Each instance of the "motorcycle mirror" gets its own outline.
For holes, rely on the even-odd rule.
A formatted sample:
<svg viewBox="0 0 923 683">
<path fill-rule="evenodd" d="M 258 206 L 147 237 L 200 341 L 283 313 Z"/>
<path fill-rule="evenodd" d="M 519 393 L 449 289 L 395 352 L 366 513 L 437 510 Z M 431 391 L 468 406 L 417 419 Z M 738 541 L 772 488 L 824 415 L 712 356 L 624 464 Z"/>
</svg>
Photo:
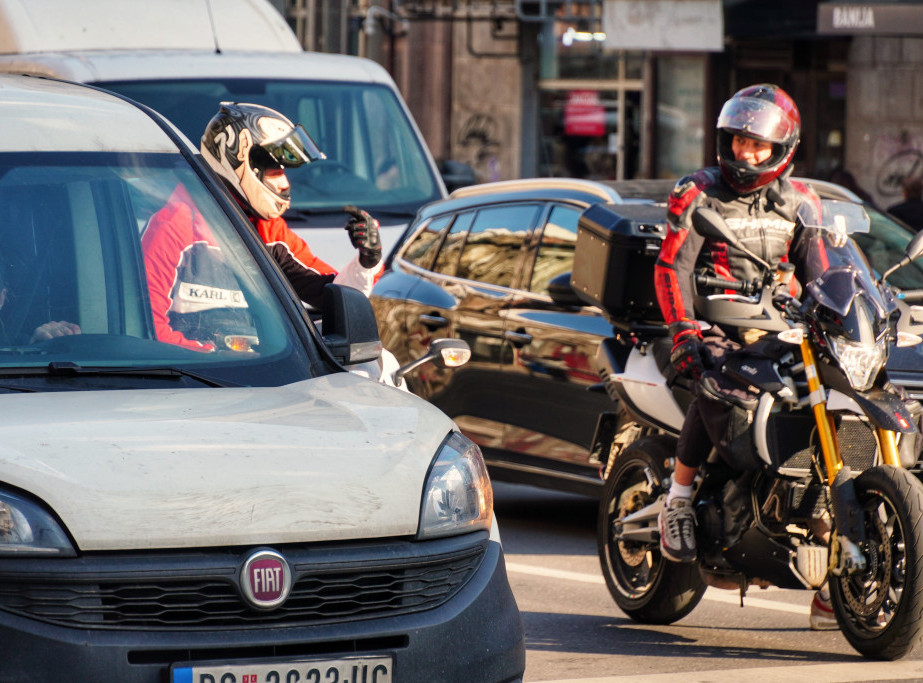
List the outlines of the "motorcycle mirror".
<svg viewBox="0 0 923 683">
<path fill-rule="evenodd" d="M 397 369 L 392 376 L 394 385 L 400 387 L 403 380 L 403 376 L 425 364 L 430 362 L 443 369 L 460 367 L 470 361 L 471 353 L 469 345 L 464 340 L 451 338 L 434 339 L 423 356 Z"/>
<path fill-rule="evenodd" d="M 693 228 L 702 236 L 713 240 L 725 242 L 737 248 L 749 259 L 760 266 L 768 273 L 773 270 L 767 262 L 756 255 L 740 243 L 735 233 L 731 230 L 722 216 L 715 210 L 705 207 L 698 207 L 693 211 L 692 218 Z"/>
<path fill-rule="evenodd" d="M 923 232 L 917 232 L 911 240 L 905 250 L 905 256 L 913 261 L 923 256 Z"/>
<path fill-rule="evenodd" d="M 894 272 L 908 265 L 915 260 L 923 256 L 923 232 L 918 232 L 913 237 L 905 249 L 904 255 L 898 263 L 886 270 L 881 277 L 882 283 Z"/>
<path fill-rule="evenodd" d="M 699 207 L 694 210 L 692 217 L 692 222 L 695 229 L 698 233 L 704 237 L 733 244 L 736 243 L 735 235 L 731 232 L 724 219 L 718 212 L 712 209 L 704 207 Z"/>
</svg>

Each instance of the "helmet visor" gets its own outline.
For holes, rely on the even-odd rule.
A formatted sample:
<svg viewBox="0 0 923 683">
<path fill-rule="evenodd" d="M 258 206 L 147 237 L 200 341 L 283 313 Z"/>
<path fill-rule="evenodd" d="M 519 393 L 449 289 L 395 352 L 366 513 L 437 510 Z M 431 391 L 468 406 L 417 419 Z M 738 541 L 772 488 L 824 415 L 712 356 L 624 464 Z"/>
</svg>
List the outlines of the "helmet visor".
<svg viewBox="0 0 923 683">
<path fill-rule="evenodd" d="M 260 150 L 268 155 L 278 166 L 292 168 L 314 161 L 325 159 L 326 155 L 322 152 L 300 124 L 298 124 L 287 137 L 271 142 L 267 142 L 260 145 Z"/>
<path fill-rule="evenodd" d="M 786 143 L 795 133 L 795 123 L 780 107 L 773 103 L 763 99 L 747 97 L 735 97 L 725 103 L 719 115 L 717 127 L 735 133 L 749 137 L 774 143 Z"/>
</svg>

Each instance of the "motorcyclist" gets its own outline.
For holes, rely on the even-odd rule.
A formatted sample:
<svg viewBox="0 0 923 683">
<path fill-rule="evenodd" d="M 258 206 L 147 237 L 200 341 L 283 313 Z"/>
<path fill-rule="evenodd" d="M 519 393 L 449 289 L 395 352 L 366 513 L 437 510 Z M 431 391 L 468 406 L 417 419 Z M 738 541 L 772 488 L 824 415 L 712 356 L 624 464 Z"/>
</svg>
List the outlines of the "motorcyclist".
<svg viewBox="0 0 923 683">
<path fill-rule="evenodd" d="M 291 230 L 282 215 L 290 206 L 290 184 L 284 170 L 326 158 L 304 129 L 273 109 L 255 104 L 224 102 L 207 126 L 201 140 L 201 151 L 205 160 L 230 190 L 300 298 L 311 306 L 319 307 L 319 298 L 324 286 L 330 282 L 353 287 L 368 295 L 383 271 L 382 252 L 378 221 L 365 211 L 354 206 L 343 207 L 351 217 L 345 227 L 357 255 L 338 270 L 315 255 L 304 240 Z M 390 377 L 399 364 L 393 354 L 384 348 L 378 361 L 364 364 L 353 371 L 390 383 Z"/>
<path fill-rule="evenodd" d="M 301 125 L 296 125 L 278 111 L 256 104 L 224 102 L 208 124 L 201 140 L 201 151 L 205 160 L 231 191 L 299 296 L 307 303 L 315 306 L 322 289 L 329 282 L 351 286 L 368 294 L 383 267 L 378 222 L 366 212 L 355 207 L 345 207 L 351 217 L 345 227 L 358 254 L 339 271 L 313 254 L 306 242 L 290 229 L 282 215 L 290 206 L 290 185 L 284 170 L 326 158 Z"/>
<path fill-rule="evenodd" d="M 806 233 L 794 219 L 803 202 L 819 203 L 818 197 L 808 186 L 789 180 L 792 159 L 800 139 L 800 114 L 792 98 L 777 85 L 763 84 L 747 87 L 734 94 L 723 106 L 717 121 L 717 166 L 704 168 L 678 181 L 668 200 L 668 231 L 655 266 L 655 284 L 658 301 L 673 340 L 671 360 L 678 373 L 693 380 L 693 397 L 678 442 L 672 483 L 659 519 L 662 554 L 671 561 L 687 562 L 696 559 L 695 516 L 691 502 L 695 475 L 712 447 L 706 420 L 720 420 L 714 400 L 705 404 L 703 392 L 714 394 L 716 373 L 727 353 L 750 341 L 747 330 L 722 330 L 697 319 L 692 307 L 692 280 L 694 272 L 737 281 L 753 281 L 761 276 L 760 268 L 732 245 L 702 237 L 693 229 L 692 214 L 698 206 L 717 210 L 745 247 L 775 268 L 784 261 L 798 262 Z M 813 605 L 811 625 L 831 626 L 820 617 L 815 618 Z M 824 613 L 835 628 L 832 611 Z M 815 603 L 828 597 L 822 594 L 815 597 Z"/>
</svg>

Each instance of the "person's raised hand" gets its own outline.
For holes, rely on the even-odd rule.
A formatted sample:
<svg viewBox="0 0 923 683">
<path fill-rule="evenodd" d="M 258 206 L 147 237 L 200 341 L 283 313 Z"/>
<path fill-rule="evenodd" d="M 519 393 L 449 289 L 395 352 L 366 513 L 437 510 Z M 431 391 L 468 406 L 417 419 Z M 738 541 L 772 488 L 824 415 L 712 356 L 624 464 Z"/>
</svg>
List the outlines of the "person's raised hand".
<svg viewBox="0 0 923 683">
<path fill-rule="evenodd" d="M 352 245 L 359 251 L 359 263 L 364 268 L 373 268 L 381 261 L 382 249 L 379 228 L 379 222 L 367 212 L 355 206 L 350 205 L 343 208 L 351 217 L 345 228 L 349 234 Z"/>
</svg>

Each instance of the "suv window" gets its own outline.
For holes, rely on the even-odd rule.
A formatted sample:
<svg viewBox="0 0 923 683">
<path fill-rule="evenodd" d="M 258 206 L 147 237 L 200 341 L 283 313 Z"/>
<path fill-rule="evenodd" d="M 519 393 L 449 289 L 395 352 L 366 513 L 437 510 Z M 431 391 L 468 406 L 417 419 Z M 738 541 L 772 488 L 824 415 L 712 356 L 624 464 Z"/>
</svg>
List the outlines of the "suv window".
<svg viewBox="0 0 923 683">
<path fill-rule="evenodd" d="M 539 206 L 530 204 L 486 208 L 478 212 L 467 237 L 459 261 L 457 276 L 462 278 L 510 288 L 513 284 L 519 263 L 519 253 L 534 224 Z"/>
<path fill-rule="evenodd" d="M 155 367 L 177 371 L 173 377 L 160 373 L 166 379 L 200 371 L 223 385 L 281 385 L 311 376 L 304 346 L 258 263 L 227 216 L 180 154 L 57 153 L 0 153 L 0 382 L 6 385 L 28 368 L 27 381 L 41 383 L 51 376 L 103 368 L 108 369 L 107 379 L 77 385 L 57 379 L 39 389 L 104 388 L 157 380 L 140 372 L 119 375 L 113 372 Z M 183 244 L 182 259 L 195 277 L 208 268 L 208 276 L 183 280 L 178 274 L 178 259 L 158 261 L 146 240 L 152 224 L 168 213 L 177 229 L 195 229 L 198 241 Z M 173 303 L 170 311 L 157 310 L 154 280 L 158 272 L 167 282 L 163 297 Z M 170 336 L 174 331 L 195 343 L 184 343 Z M 158 327 L 159 316 L 170 329 Z M 193 258 L 199 246 L 204 258 Z"/>
<path fill-rule="evenodd" d="M 463 213 L 456 217 L 437 255 L 433 271 L 444 275 L 455 276 L 459 254 L 464 243 L 467 232 L 474 218 L 474 213 Z"/>
<path fill-rule="evenodd" d="M 409 262 L 422 268 L 429 269 L 439 244 L 439 239 L 451 216 L 443 216 L 432 219 L 416 236 L 403 254 L 403 258 Z"/>
<path fill-rule="evenodd" d="M 559 205 L 554 206 L 543 228 L 540 244 L 534 265 L 529 290 L 536 293 L 547 294 L 549 282 L 555 277 L 572 270 L 580 211 L 574 208 Z"/>
</svg>

